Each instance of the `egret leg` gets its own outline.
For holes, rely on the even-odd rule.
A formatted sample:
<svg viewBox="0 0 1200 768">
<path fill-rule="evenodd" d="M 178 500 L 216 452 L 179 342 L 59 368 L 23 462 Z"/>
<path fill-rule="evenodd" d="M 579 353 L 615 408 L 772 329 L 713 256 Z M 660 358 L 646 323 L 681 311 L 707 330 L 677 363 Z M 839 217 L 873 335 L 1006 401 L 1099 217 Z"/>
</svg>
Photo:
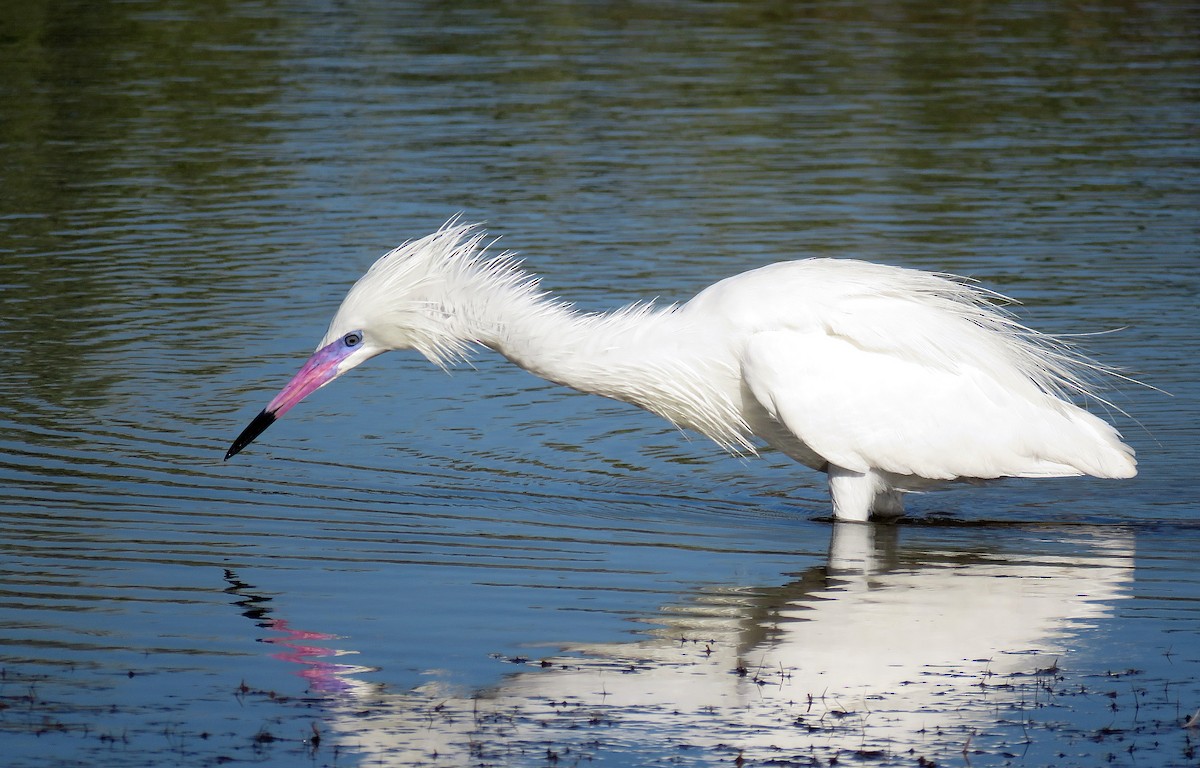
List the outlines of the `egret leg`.
<svg viewBox="0 0 1200 768">
<path fill-rule="evenodd" d="M 828 483 L 834 509 L 835 519 L 864 522 L 868 520 L 875 494 L 873 483 L 867 473 L 857 472 L 831 464 L 828 469 Z"/>
<path fill-rule="evenodd" d="M 874 513 L 877 517 L 894 519 L 904 514 L 902 494 L 890 486 L 884 478 L 874 471 L 858 472 L 830 464 L 828 471 L 828 482 L 836 519 L 865 522 Z"/>
<path fill-rule="evenodd" d="M 874 518 L 879 519 L 894 520 L 904 515 L 903 494 L 882 481 L 884 487 L 877 491 L 872 507 L 871 512 Z"/>
</svg>

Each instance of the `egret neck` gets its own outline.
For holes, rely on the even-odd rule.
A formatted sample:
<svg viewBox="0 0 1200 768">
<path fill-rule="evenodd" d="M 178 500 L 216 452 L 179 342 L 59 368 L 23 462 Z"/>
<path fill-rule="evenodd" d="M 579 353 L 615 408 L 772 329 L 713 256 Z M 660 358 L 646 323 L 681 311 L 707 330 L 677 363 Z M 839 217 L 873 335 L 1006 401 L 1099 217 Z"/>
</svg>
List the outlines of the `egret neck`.
<svg viewBox="0 0 1200 768">
<path fill-rule="evenodd" d="M 639 303 L 606 313 L 581 313 L 537 290 L 537 283 L 510 262 L 498 270 L 494 267 L 457 275 L 462 285 L 445 288 L 439 314 L 446 322 L 440 330 L 447 338 L 426 340 L 426 345 L 436 349 L 454 348 L 460 340 L 488 347 L 534 375 L 577 390 L 633 404 L 660 415 L 678 427 L 696 430 L 732 452 L 754 452 L 741 411 L 738 371 L 733 355 L 711 343 L 712 334 L 706 323 L 674 305 L 660 308 L 650 303 Z"/>
</svg>

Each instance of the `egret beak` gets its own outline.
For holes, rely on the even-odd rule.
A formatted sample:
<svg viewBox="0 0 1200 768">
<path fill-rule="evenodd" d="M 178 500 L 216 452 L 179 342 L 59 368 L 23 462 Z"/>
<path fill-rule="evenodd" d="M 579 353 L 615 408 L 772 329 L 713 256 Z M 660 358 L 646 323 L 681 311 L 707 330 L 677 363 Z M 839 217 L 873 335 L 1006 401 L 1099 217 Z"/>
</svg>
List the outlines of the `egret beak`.
<svg viewBox="0 0 1200 768">
<path fill-rule="evenodd" d="M 245 448 L 280 417 L 310 394 L 337 378 L 344 371 L 340 370 L 342 363 L 360 348 L 347 346 L 344 339 L 338 339 L 314 353 L 291 380 L 250 423 L 233 442 L 225 456 L 226 461 Z"/>
</svg>

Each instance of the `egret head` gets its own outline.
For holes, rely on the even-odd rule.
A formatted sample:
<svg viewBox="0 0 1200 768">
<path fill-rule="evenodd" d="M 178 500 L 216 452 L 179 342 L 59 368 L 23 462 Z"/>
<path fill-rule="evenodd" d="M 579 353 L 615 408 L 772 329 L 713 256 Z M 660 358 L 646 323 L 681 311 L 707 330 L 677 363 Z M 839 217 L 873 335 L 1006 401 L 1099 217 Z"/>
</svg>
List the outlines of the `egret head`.
<svg viewBox="0 0 1200 768">
<path fill-rule="evenodd" d="M 297 373 L 240 434 L 227 451 L 226 460 L 240 452 L 276 420 L 310 394 L 373 357 L 390 350 L 414 349 L 441 367 L 464 356 L 471 343 L 451 308 L 456 294 L 469 285 L 468 277 L 475 273 L 483 233 L 451 219 L 442 229 L 424 238 L 402 245 L 379 259 L 350 289 L 316 351 Z"/>
</svg>

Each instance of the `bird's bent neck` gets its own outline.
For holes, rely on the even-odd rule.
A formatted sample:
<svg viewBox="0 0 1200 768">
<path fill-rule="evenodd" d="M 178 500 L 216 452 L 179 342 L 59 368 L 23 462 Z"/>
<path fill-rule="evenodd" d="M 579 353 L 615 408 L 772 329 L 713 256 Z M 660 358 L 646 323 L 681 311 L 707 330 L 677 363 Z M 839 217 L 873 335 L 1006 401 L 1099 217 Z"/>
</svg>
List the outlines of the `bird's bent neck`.
<svg viewBox="0 0 1200 768">
<path fill-rule="evenodd" d="M 453 311 L 463 321 L 472 340 L 498 352 L 519 366 L 545 379 L 583 391 L 618 398 L 627 377 L 644 363 L 645 355 L 673 325 L 670 310 L 655 310 L 646 304 L 599 315 L 581 313 L 535 290 L 529 282 L 513 281 L 501 287 L 469 292 Z"/>
<path fill-rule="evenodd" d="M 732 451 L 753 451 L 737 401 L 737 369 L 705 346 L 705 331 L 673 307 L 659 309 L 643 303 L 603 314 L 581 314 L 537 291 L 534 282 L 510 278 L 484 286 L 467 286 L 455 292 L 450 310 L 460 338 L 489 347 L 519 366 L 543 378 L 585 392 L 632 403 L 663 416 L 676 425 L 695 429 Z"/>
</svg>

